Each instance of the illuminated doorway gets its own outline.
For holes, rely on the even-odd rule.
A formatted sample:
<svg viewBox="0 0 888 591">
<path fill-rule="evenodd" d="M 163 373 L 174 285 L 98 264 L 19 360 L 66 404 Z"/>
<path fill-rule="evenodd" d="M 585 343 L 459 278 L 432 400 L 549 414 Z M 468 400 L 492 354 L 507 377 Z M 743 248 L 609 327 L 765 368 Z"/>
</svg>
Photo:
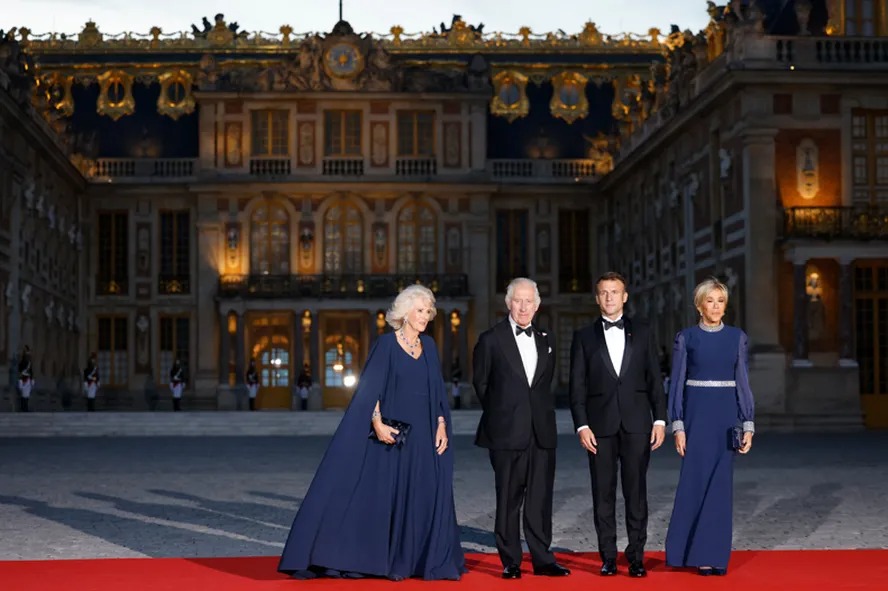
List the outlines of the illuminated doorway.
<svg viewBox="0 0 888 591">
<path fill-rule="evenodd" d="M 273 312 L 269 313 L 251 313 L 249 317 L 248 334 L 250 356 L 255 359 L 260 381 L 260 386 L 256 406 L 261 409 L 290 409 L 292 397 L 291 389 L 292 373 L 291 347 L 292 323 L 292 314 L 288 312 Z"/>
<path fill-rule="evenodd" d="M 369 313 L 364 310 L 354 312 L 324 312 L 320 314 L 321 328 L 321 374 L 320 379 L 323 397 L 324 408 L 342 408 L 348 405 L 355 390 L 366 357 L 367 335 L 369 324 Z"/>
</svg>

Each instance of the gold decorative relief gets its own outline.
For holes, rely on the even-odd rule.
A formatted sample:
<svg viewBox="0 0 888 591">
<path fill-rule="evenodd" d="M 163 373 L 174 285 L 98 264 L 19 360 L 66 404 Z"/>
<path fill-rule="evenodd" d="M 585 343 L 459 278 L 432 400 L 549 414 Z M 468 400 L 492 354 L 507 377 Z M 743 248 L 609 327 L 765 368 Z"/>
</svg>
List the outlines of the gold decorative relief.
<svg viewBox="0 0 888 591">
<path fill-rule="evenodd" d="M 75 108 L 72 92 L 72 88 L 74 83 L 74 76 L 53 75 L 52 79 L 50 82 L 52 104 L 56 111 L 67 117 L 73 115 Z"/>
<path fill-rule="evenodd" d="M 100 89 L 97 105 L 97 114 L 106 115 L 116 121 L 121 117 L 135 112 L 135 103 L 132 92 L 133 76 L 121 70 L 112 70 L 99 75 L 97 79 Z"/>
<path fill-rule="evenodd" d="M 170 117 L 176 121 L 180 116 L 193 113 L 195 108 L 195 102 L 192 92 L 193 77 L 189 73 L 183 70 L 165 72 L 159 77 L 160 93 L 157 102 L 157 108 L 159 113 Z"/>
<path fill-rule="evenodd" d="M 90 20 L 85 25 L 83 30 L 78 36 L 78 45 L 84 48 L 93 48 L 103 43 L 103 36 L 99 31 L 96 25 L 96 23 Z"/>
<path fill-rule="evenodd" d="M 579 35 L 580 42 L 585 46 L 593 46 L 602 45 L 604 38 L 594 22 L 588 21 L 585 25 L 583 30 Z"/>
<path fill-rule="evenodd" d="M 491 114 L 505 118 L 512 122 L 516 119 L 527 116 L 529 112 L 529 101 L 526 95 L 526 89 L 528 77 L 518 72 L 512 71 L 501 71 L 493 77 L 494 95 L 491 100 L 490 107 Z"/>
<path fill-rule="evenodd" d="M 553 94 L 550 103 L 550 111 L 553 116 L 563 119 L 570 124 L 579 119 L 585 118 L 588 114 L 588 102 L 585 91 L 588 79 L 577 72 L 563 72 L 552 78 Z"/>
</svg>

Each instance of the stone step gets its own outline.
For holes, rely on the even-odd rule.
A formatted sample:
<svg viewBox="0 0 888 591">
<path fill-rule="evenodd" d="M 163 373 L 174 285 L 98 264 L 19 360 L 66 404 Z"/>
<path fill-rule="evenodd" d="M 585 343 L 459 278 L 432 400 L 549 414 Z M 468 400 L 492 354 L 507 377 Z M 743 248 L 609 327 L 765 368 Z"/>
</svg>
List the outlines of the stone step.
<svg viewBox="0 0 888 591">
<path fill-rule="evenodd" d="M 214 411 L 172 412 L 58 412 L 0 413 L 0 437 L 84 437 L 155 436 L 286 436 L 305 435 L 328 436 L 334 432 L 342 417 L 342 410 L 300 412 L 280 411 L 237 412 Z M 451 421 L 455 435 L 475 435 L 481 411 L 476 410 L 454 411 Z M 570 433 L 573 429 L 569 412 L 564 410 L 556 413 L 560 433 Z"/>
</svg>

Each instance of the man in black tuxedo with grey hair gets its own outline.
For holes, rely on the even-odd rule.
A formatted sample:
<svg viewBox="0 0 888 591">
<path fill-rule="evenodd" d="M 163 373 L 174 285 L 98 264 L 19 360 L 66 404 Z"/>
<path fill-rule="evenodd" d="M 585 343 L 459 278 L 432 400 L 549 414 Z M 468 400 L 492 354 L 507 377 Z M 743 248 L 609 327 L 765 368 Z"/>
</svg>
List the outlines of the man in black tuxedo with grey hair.
<svg viewBox="0 0 888 591">
<path fill-rule="evenodd" d="M 541 301 L 536 283 L 528 278 L 516 278 L 508 285 L 505 300 L 510 316 L 480 335 L 473 354 L 473 384 L 483 410 L 476 438 L 476 445 L 488 449 L 495 477 L 496 497 L 496 514 L 494 530 L 497 549 L 503 565 L 502 578 L 516 579 L 521 577 L 520 565 L 523 557 L 520 534 L 520 512 L 524 508 L 524 532 L 535 576 L 566 576 L 571 572 L 557 563 L 551 550 L 553 499 L 557 437 L 552 386 L 556 363 L 555 353 L 550 336 L 531 325 Z"/>
<path fill-rule="evenodd" d="M 573 420 L 580 443 L 588 451 L 593 497 L 594 521 L 602 563 L 601 574 L 607 576 L 616 574 L 617 545 L 616 504 L 617 475 L 619 470 L 626 507 L 627 547 L 625 552 L 631 577 L 643 577 L 647 575 L 643 562 L 648 516 L 646 478 L 651 452 L 661 446 L 665 437 L 666 403 L 654 335 L 646 323 L 622 315 L 628 296 L 625 279 L 618 273 L 608 272 L 596 282 L 596 300 L 601 310 L 601 318 L 574 333 L 571 351 L 570 378 L 570 401 Z"/>
</svg>

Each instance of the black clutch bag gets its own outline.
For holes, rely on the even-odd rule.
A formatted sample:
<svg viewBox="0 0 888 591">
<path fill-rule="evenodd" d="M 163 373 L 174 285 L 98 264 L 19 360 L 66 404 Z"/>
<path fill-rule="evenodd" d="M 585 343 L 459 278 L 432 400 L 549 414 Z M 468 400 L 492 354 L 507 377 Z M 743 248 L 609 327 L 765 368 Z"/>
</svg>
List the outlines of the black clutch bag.
<svg viewBox="0 0 888 591">
<path fill-rule="evenodd" d="M 739 451 L 743 446 L 743 437 L 744 433 L 742 427 L 736 426 L 731 429 L 730 434 L 731 448 L 735 451 Z"/>
<path fill-rule="evenodd" d="M 399 431 L 394 436 L 394 446 L 400 446 L 405 443 L 411 427 L 409 423 L 393 419 L 382 417 L 381 420 L 383 424 Z M 383 443 L 377 436 L 375 431 L 372 427 L 368 436 L 369 438 L 378 442 Z"/>
</svg>

